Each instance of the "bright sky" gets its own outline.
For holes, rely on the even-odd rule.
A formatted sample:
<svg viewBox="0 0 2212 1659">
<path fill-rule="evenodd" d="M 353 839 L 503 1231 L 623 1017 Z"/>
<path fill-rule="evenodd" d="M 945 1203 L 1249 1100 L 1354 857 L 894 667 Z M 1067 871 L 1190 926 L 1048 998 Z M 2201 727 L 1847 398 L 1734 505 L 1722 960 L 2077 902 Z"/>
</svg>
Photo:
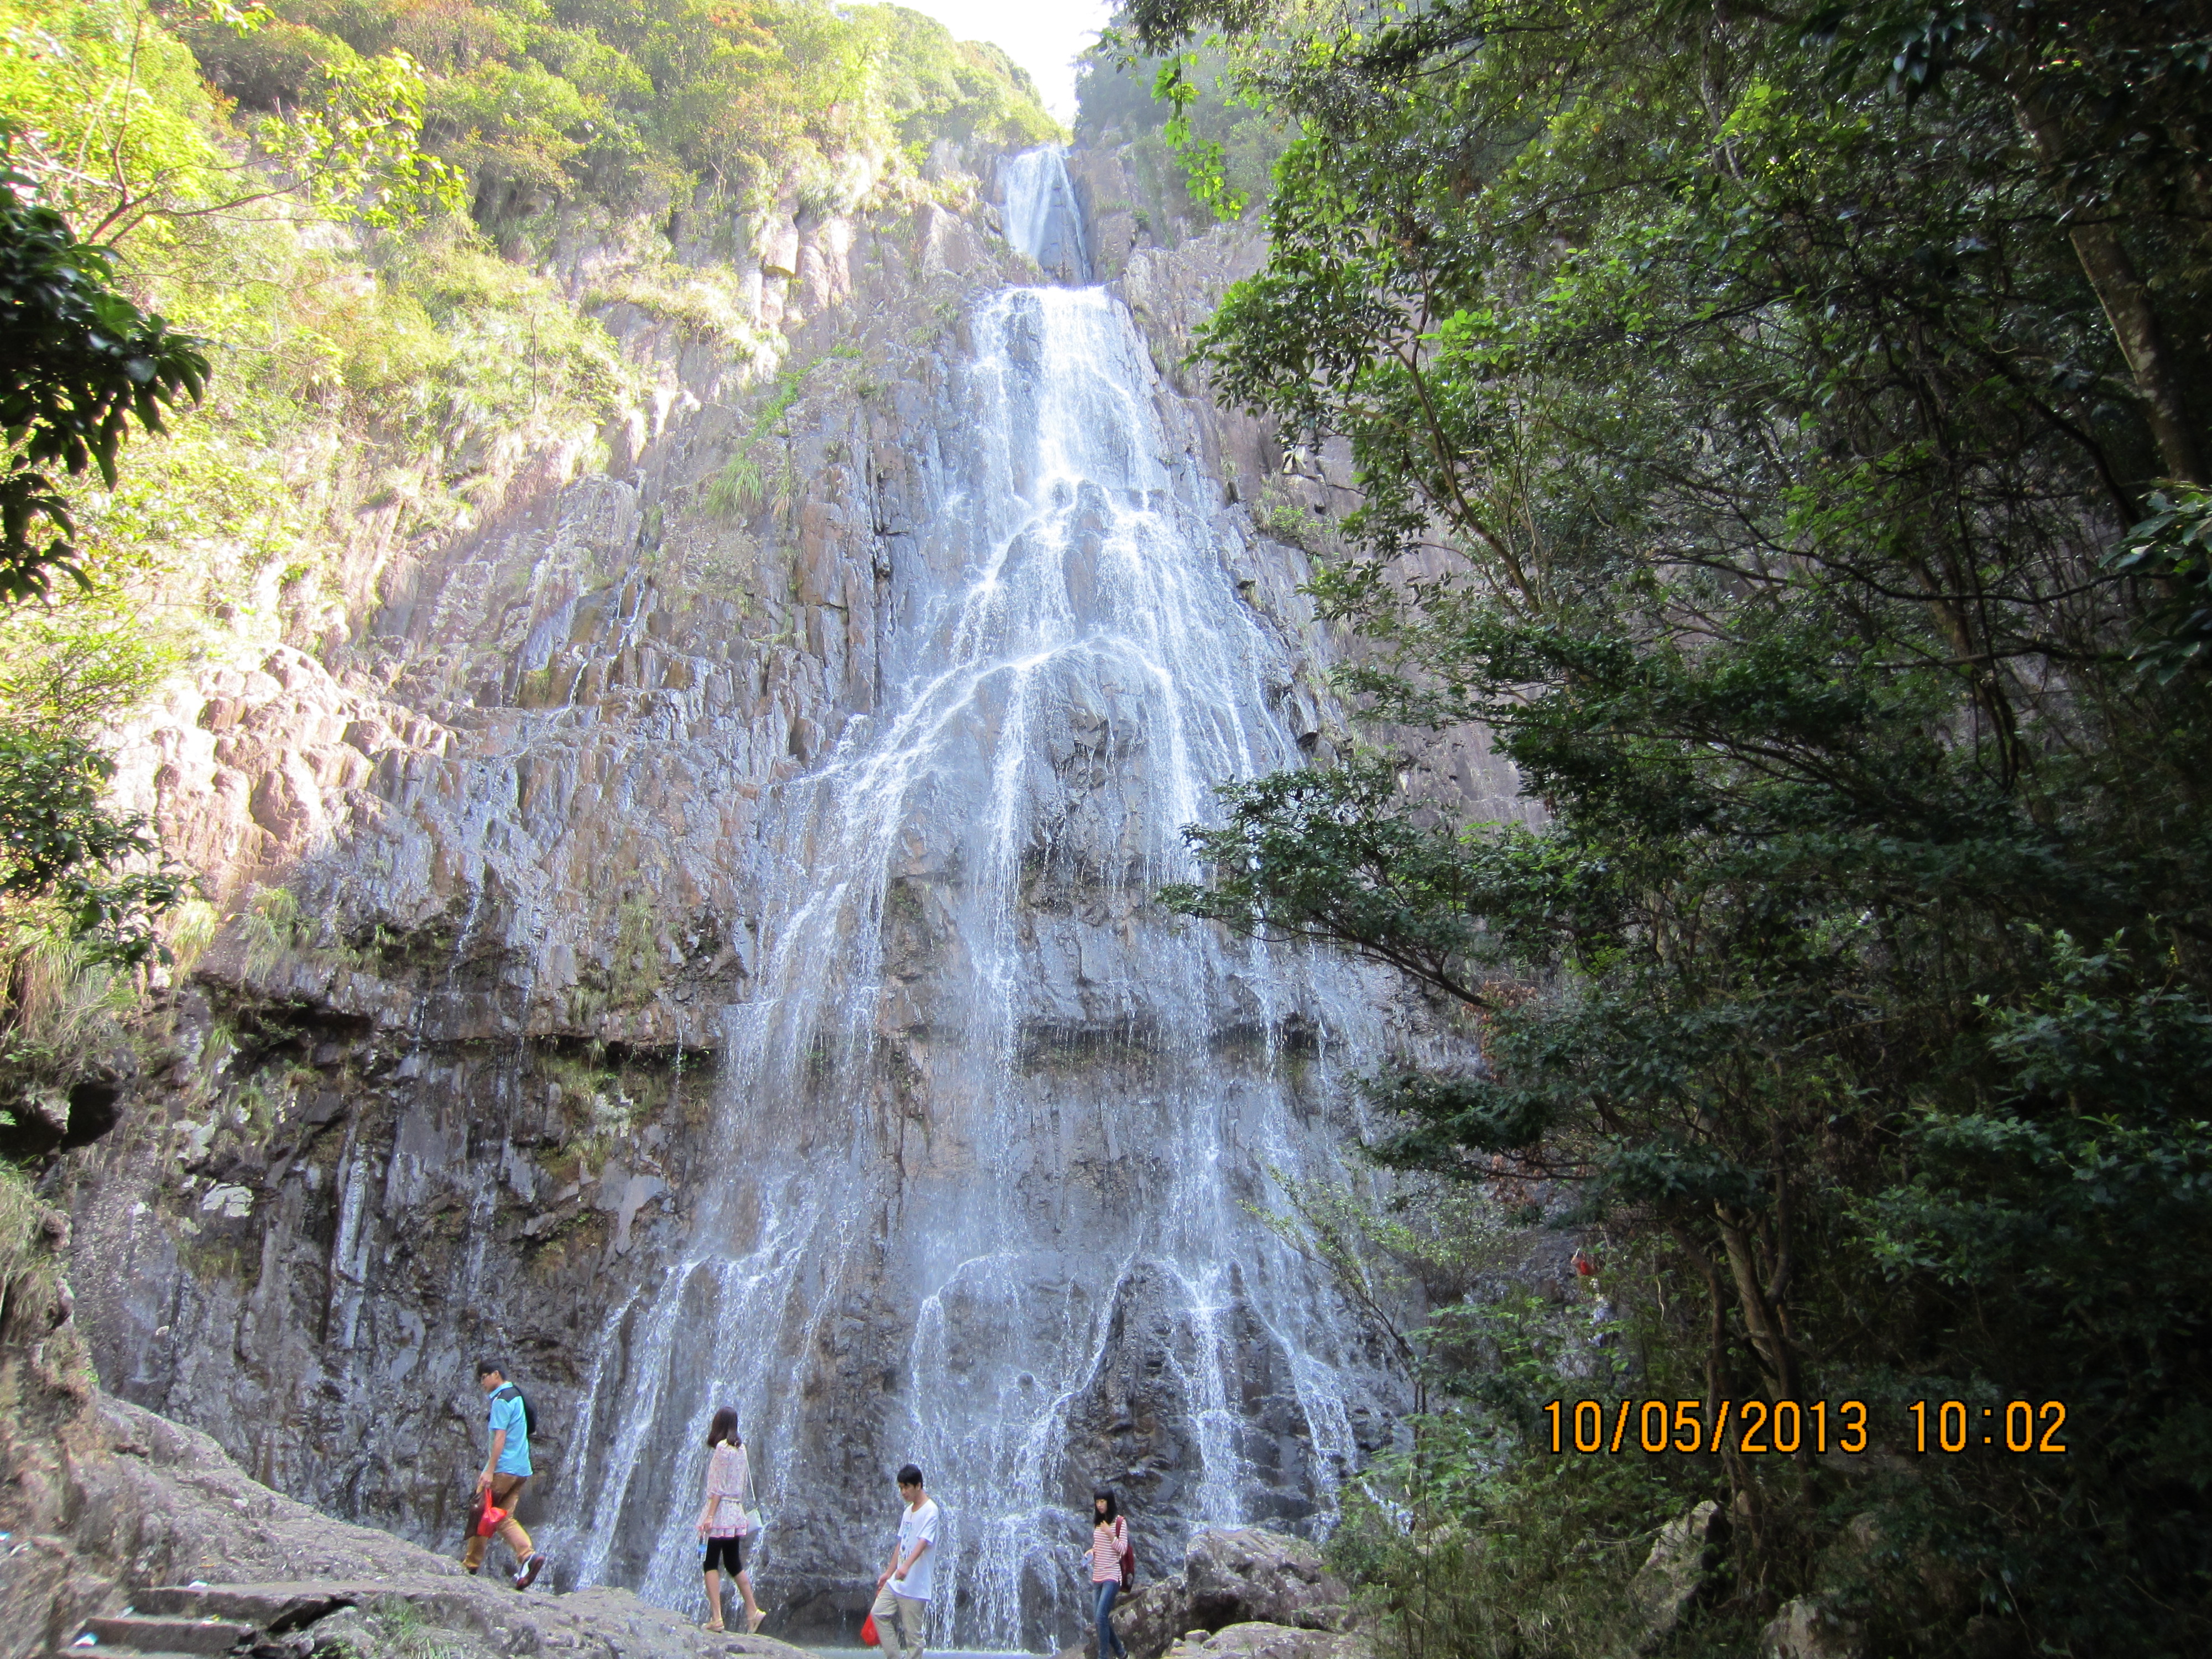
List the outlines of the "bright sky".
<svg viewBox="0 0 2212 1659">
<path fill-rule="evenodd" d="M 957 39 L 987 40 L 1000 46 L 1035 78 L 1052 113 L 1064 123 L 1073 123 L 1075 109 L 1073 60 L 1107 24 L 1114 7 L 1105 0 L 897 0 L 901 3 L 942 21 Z"/>
</svg>

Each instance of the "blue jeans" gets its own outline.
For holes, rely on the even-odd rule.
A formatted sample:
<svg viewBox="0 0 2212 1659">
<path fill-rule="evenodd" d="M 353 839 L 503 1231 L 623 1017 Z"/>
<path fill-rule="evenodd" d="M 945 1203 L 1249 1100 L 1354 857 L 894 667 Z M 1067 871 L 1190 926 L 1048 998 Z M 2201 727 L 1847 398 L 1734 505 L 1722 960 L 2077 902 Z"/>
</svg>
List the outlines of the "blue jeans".
<svg viewBox="0 0 2212 1659">
<path fill-rule="evenodd" d="M 1098 1659 L 1109 1659 L 1109 1656 L 1118 1656 L 1120 1659 L 1126 1659 L 1126 1649 L 1112 1628 L 1109 1619 L 1109 1613 L 1121 1586 L 1118 1580 L 1109 1580 L 1094 1585 L 1097 1593 L 1096 1614 Z"/>
</svg>

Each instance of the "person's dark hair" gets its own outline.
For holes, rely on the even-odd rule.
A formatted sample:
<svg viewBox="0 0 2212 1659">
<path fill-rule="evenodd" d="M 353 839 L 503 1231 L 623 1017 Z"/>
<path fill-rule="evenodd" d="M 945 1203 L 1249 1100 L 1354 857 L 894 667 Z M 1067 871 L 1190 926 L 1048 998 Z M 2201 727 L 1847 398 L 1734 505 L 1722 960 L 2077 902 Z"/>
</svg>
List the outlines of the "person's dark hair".
<svg viewBox="0 0 2212 1659">
<path fill-rule="evenodd" d="M 923 1483 L 922 1473 L 915 1464 L 909 1463 L 901 1468 L 896 1478 L 897 1484 L 902 1486 L 921 1486 Z"/>
<path fill-rule="evenodd" d="M 480 1381 L 487 1376 L 497 1375 L 504 1376 L 504 1368 L 499 1362 L 489 1359 L 479 1360 L 476 1369 L 476 1376 Z"/>
<path fill-rule="evenodd" d="M 1097 1504 L 1102 1501 L 1108 1506 L 1102 1522 L 1110 1526 L 1119 1516 L 1118 1504 L 1115 1495 L 1110 1490 L 1103 1488 L 1094 1491 L 1092 1501 L 1092 1512 L 1094 1522 L 1097 1522 Z"/>
<path fill-rule="evenodd" d="M 732 1407 L 724 1407 L 715 1412 L 707 1435 L 707 1443 L 709 1448 L 726 1443 L 733 1447 L 742 1447 L 743 1442 L 738 1432 L 738 1414 Z"/>
</svg>

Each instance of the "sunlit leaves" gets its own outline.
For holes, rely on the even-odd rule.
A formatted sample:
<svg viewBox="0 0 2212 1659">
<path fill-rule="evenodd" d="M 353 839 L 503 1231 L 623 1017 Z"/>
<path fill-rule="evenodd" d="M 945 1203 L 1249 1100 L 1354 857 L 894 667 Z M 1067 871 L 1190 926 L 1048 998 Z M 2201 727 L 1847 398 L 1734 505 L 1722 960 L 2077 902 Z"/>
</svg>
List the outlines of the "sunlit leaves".
<svg viewBox="0 0 2212 1659">
<path fill-rule="evenodd" d="M 103 803 L 112 763 L 84 740 L 0 727 L 0 901 L 44 901 L 56 907 L 96 961 L 128 965 L 147 960 L 158 948 L 151 921 L 189 890 L 189 876 L 151 864 L 155 848 L 142 820 L 115 816 Z"/>
<path fill-rule="evenodd" d="M 201 397 L 209 368 L 199 340 L 171 330 L 161 317 L 146 315 L 116 289 L 112 252 L 80 241 L 58 211 L 24 199 L 31 181 L 7 164 L 5 145 L 0 145 L 0 428 L 7 442 L 7 469 L 0 477 L 0 603 L 44 593 L 52 570 L 76 576 L 74 520 L 52 471 L 79 477 L 92 470 L 112 489 L 121 446 L 132 426 L 158 434 L 169 408 Z"/>
</svg>

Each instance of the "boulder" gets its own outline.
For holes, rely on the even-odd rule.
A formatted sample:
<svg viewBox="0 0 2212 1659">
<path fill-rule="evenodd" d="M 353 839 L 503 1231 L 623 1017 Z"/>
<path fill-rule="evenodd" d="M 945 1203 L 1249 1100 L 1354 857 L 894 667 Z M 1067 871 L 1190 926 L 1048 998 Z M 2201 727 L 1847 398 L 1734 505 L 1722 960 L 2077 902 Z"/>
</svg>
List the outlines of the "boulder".
<svg viewBox="0 0 2212 1659">
<path fill-rule="evenodd" d="M 1170 1648 L 1170 1659 L 1372 1659 L 1372 1646 L 1364 1635 L 1296 1627 L 1270 1622 L 1248 1621 L 1231 1625 L 1208 1635 L 1192 1632 Z"/>
<path fill-rule="evenodd" d="M 1188 1635 L 1217 1633 L 1234 1626 L 1254 1625 L 1320 1632 L 1340 1632 L 1349 1622 L 1349 1588 L 1323 1566 L 1317 1549 L 1310 1542 L 1268 1528 L 1201 1529 L 1192 1534 L 1181 1571 L 1139 1589 L 1115 1609 L 1114 1623 L 1133 1659 L 1158 1659 Z"/>
<path fill-rule="evenodd" d="M 0 1534 L 18 1541 L 0 1550 L 0 1659 L 28 1659 L 94 1636 L 102 1650 L 213 1652 L 217 1644 L 276 1659 L 416 1659 L 422 1653 L 619 1653 L 631 1659 L 805 1659 L 799 1650 L 766 1637 L 700 1632 L 696 1613 L 652 1607 L 629 1591 L 597 1587 L 518 1596 L 496 1573 L 471 1578 L 454 1560 L 390 1535 L 325 1516 L 253 1482 L 207 1436 L 84 1387 L 74 1394 L 52 1394 L 25 1376 L 21 1343 L 0 1336 Z M 65 1322 L 46 1342 L 66 1346 L 75 1333 Z"/>
<path fill-rule="evenodd" d="M 1868 1650 L 1863 1625 L 1840 1616 L 1820 1597 L 1799 1597 L 1785 1602 L 1761 1632 L 1759 1659 L 1866 1659 Z"/>
<path fill-rule="evenodd" d="M 1632 1582 L 1629 1594 L 1644 1618 L 1645 1629 L 1638 1648 L 1645 1652 L 1653 1650 L 1677 1627 L 1684 1615 L 1707 1593 L 1728 1537 L 1728 1523 L 1719 1504 L 1708 1499 L 1662 1526 L 1644 1564 Z"/>
</svg>

